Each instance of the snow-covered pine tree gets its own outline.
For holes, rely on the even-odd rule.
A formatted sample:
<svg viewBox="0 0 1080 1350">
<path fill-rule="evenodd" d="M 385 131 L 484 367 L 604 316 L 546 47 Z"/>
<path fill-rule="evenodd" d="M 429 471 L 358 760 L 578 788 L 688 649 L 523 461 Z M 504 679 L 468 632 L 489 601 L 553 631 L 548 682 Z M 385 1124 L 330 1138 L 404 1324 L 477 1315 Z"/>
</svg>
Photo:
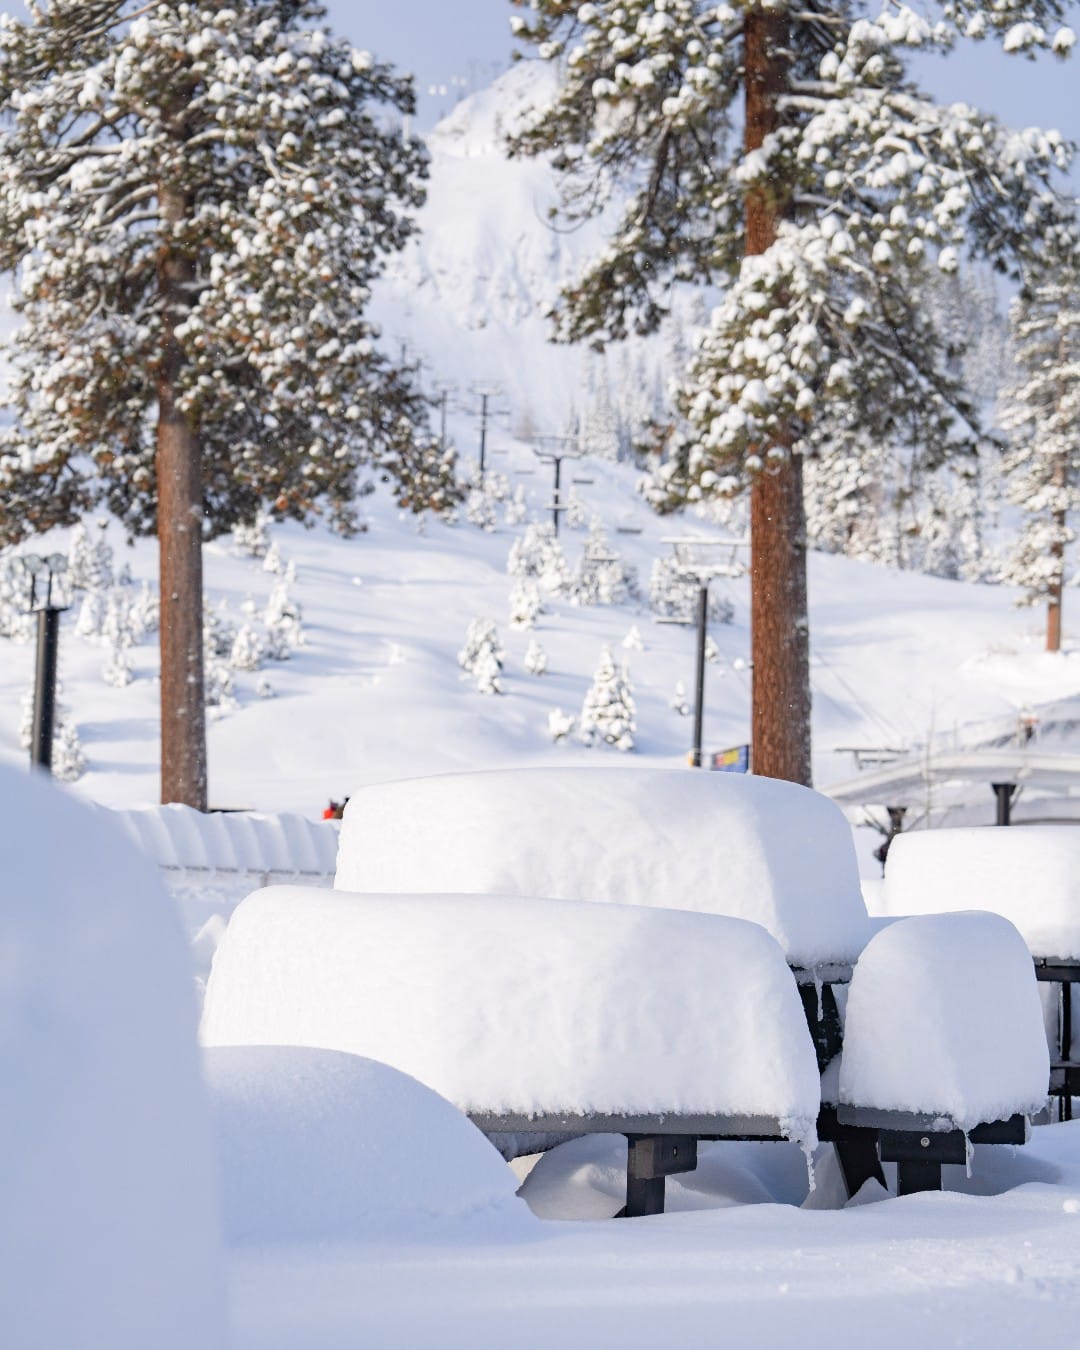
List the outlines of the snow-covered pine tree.
<svg viewBox="0 0 1080 1350">
<path fill-rule="evenodd" d="M 481 618 L 476 618 L 469 623 L 463 648 L 458 652 L 458 663 L 463 670 L 471 674 L 476 674 L 479 665 L 490 668 L 489 655 L 494 658 L 496 665 L 500 671 L 505 654 L 494 622 Z"/>
<path fill-rule="evenodd" d="M 0 443 L 0 541 L 69 522 L 102 503 L 135 534 L 157 532 L 161 543 L 162 798 L 206 807 L 201 540 L 253 519 L 264 502 L 278 515 L 308 520 L 324 501 L 335 525 L 352 527 L 356 468 L 372 458 L 413 492 L 417 436 L 426 408 L 406 376 L 381 356 L 364 309 L 384 258 L 407 240 L 426 155 L 382 110 L 412 111 L 412 84 L 328 32 L 317 0 L 48 0 L 30 0 L 28 22 L 4 15 L 0 41 L 0 269 L 17 274 L 16 309 L 20 316 L 6 401 L 15 421 Z"/>
<path fill-rule="evenodd" d="M 513 542 L 507 561 L 507 571 L 511 576 L 534 577 L 543 591 L 553 595 L 563 594 L 570 585 L 570 571 L 561 546 L 550 523 L 529 523 L 521 536 Z"/>
<path fill-rule="evenodd" d="M 249 672 L 260 669 L 267 654 L 265 641 L 252 624 L 244 623 L 236 633 L 228 658 L 228 664 L 233 670 Z"/>
<path fill-rule="evenodd" d="M 757 774 L 810 782 L 810 695 L 802 454 L 846 427 L 879 441 L 906 440 L 947 446 L 976 415 L 918 298 L 920 276 L 933 266 L 951 272 L 962 248 L 1007 269 L 1064 229 L 1065 211 L 1051 187 L 1052 171 L 1069 160 L 1062 137 L 1035 131 L 1014 134 L 960 102 L 940 107 L 916 87 L 904 64 L 911 50 L 949 50 L 960 37 L 996 39 L 1006 51 L 1071 50 L 1075 35 L 1062 24 L 1069 0 L 942 0 L 928 19 L 902 4 L 868 15 L 851 0 L 749 0 L 737 5 L 706 0 L 514 0 L 529 15 L 513 21 L 517 37 L 560 67 L 560 91 L 511 142 L 514 154 L 552 154 L 563 181 L 565 215 L 578 219 L 604 210 L 614 183 L 630 185 L 631 200 L 595 263 L 563 291 L 556 335 L 596 346 L 659 326 L 672 281 L 726 283 L 690 372 L 681 407 L 699 433 L 667 485 L 672 504 L 711 496 L 736 479 L 750 490 L 754 763 Z"/>
<path fill-rule="evenodd" d="M 1075 254 L 1050 256 L 1046 264 L 1031 276 L 1015 302 L 1011 317 L 1019 376 L 1006 394 L 1000 420 L 1013 441 L 1004 461 L 1008 499 L 1023 510 L 1028 518 L 1003 569 L 1003 580 L 1024 587 L 1023 602 L 1047 604 L 1046 650 L 1060 651 L 1062 635 L 1062 603 L 1067 547 L 1076 537 L 1068 519 L 1080 503 L 1080 264 Z"/>
<path fill-rule="evenodd" d="M 533 577 L 517 577 L 510 593 L 510 626 L 516 629 L 531 629 L 542 610 L 542 603 L 538 585 Z"/>
<path fill-rule="evenodd" d="M 113 584 L 113 552 L 106 535 L 107 521 L 98 521 L 96 537 L 92 538 L 84 522 L 80 521 L 73 530 L 68 550 L 67 582 L 72 590 L 99 591 L 107 588 Z"/>
<path fill-rule="evenodd" d="M 534 638 L 529 643 L 523 661 L 523 665 L 526 672 L 533 675 L 541 675 L 546 673 L 548 668 L 548 661 L 546 653 L 539 641 Z"/>
<path fill-rule="evenodd" d="M 627 669 L 616 667 L 610 646 L 605 647 L 591 685 L 585 696 L 578 726 L 578 734 L 583 744 L 591 746 L 598 741 L 622 751 L 633 751 L 636 711 Z"/>
<path fill-rule="evenodd" d="M 524 487 L 518 484 L 511 497 L 506 500 L 504 508 L 504 521 L 509 526 L 517 526 L 525 523 L 528 513 Z"/>
<path fill-rule="evenodd" d="M 258 511 L 250 523 L 237 523 L 233 528 L 233 548 L 237 555 L 254 558 L 264 558 L 272 544 L 268 533 L 269 513 L 263 508 Z"/>
</svg>

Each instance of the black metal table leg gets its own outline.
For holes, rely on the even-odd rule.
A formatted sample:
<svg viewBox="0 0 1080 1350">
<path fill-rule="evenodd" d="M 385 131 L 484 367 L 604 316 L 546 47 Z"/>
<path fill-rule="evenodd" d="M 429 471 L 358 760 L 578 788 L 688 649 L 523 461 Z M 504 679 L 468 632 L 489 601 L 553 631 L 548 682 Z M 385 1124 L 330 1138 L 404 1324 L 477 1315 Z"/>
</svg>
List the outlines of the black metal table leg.
<svg viewBox="0 0 1080 1350">
<path fill-rule="evenodd" d="M 941 1190 L 942 1178 L 940 1163 L 921 1159 L 910 1159 L 897 1161 L 897 1192 L 898 1196 Z"/>
</svg>

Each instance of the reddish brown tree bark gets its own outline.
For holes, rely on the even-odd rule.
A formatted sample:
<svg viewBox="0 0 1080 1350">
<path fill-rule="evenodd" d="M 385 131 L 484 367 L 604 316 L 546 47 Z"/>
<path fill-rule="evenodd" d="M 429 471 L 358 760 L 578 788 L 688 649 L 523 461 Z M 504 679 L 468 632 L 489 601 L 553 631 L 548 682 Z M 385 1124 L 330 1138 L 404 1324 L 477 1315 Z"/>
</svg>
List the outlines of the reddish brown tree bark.
<svg viewBox="0 0 1080 1350">
<path fill-rule="evenodd" d="M 156 449 L 161 608 L 160 621 L 161 689 L 161 802 L 179 802 L 204 812 L 207 807 L 207 770 L 202 622 L 203 598 L 202 565 L 202 471 L 200 437 L 177 406 L 178 381 L 184 358 L 174 331 L 184 315 L 195 270 L 191 259 L 166 246 L 159 261 L 158 276 L 164 314 L 163 352 L 157 383 L 159 408 Z M 161 214 L 167 230 L 183 219 L 187 205 L 183 193 L 166 187 L 159 191 Z"/>
<path fill-rule="evenodd" d="M 810 699 L 806 569 L 806 528 L 801 459 L 793 455 L 770 463 L 767 447 L 758 447 L 767 468 L 755 475 L 751 490 L 751 575 L 752 745 L 754 774 L 811 784 Z M 770 11 L 748 10 L 744 22 L 745 78 L 745 150 L 756 150 L 779 125 L 779 101 L 787 85 L 787 24 L 783 17 Z M 745 252 L 748 257 L 765 252 L 775 240 L 777 220 L 784 206 L 766 186 L 748 192 L 745 209 Z"/>
<path fill-rule="evenodd" d="M 1062 639 L 1062 614 L 1065 542 L 1056 542 L 1051 545 L 1050 554 L 1055 564 L 1054 580 L 1049 588 L 1048 595 L 1046 642 L 1046 651 L 1060 652 Z M 1066 460 L 1061 456 L 1054 465 L 1052 481 L 1055 488 L 1062 489 L 1066 486 Z M 1066 525 L 1066 510 L 1053 512 L 1053 523 L 1059 535 L 1063 537 Z"/>
</svg>

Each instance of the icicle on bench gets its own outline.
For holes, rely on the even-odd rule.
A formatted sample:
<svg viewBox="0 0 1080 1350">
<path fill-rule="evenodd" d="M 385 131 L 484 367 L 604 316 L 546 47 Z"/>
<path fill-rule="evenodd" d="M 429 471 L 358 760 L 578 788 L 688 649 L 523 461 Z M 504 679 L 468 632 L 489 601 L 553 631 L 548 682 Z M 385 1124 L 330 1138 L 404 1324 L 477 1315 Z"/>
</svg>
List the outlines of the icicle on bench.
<svg viewBox="0 0 1080 1350">
<path fill-rule="evenodd" d="M 1060 1119 L 1072 1119 L 1072 1098 L 1080 1095 L 1080 1059 L 1074 1056 L 1073 984 L 1080 984 L 1080 831 L 1072 825 L 941 829 L 899 834 L 891 845 L 879 903 L 882 915 L 927 914 L 970 909 L 988 910 L 1009 919 L 1021 934 L 1033 959 L 1037 981 L 1056 988 L 1044 1002 L 1050 1051 L 1049 1096 L 1058 1098 Z"/>
<path fill-rule="evenodd" d="M 284 886 L 257 892 L 237 907 L 216 956 L 206 995 L 202 1035 L 204 1044 L 305 1046 L 356 1053 L 404 1070 L 460 1107 L 509 1159 L 585 1134 L 612 1131 L 628 1137 L 627 1216 L 662 1212 L 665 1176 L 694 1169 L 698 1139 L 791 1139 L 812 1144 L 820 1099 L 815 1057 L 795 987 L 777 943 L 759 927 L 736 919 L 626 906 L 466 895 L 375 896 Z"/>
<path fill-rule="evenodd" d="M 737 917 L 758 923 L 776 938 L 795 977 L 825 1083 L 836 1083 L 843 1043 L 843 988 L 876 926 L 865 910 L 849 824 L 836 804 L 805 787 L 773 780 L 671 770 L 598 768 L 518 770 L 457 774 L 371 786 L 354 793 L 343 819 L 335 886 L 356 891 L 421 893 L 443 891 L 619 902 Z M 835 1089 L 821 1110 L 818 1138 L 834 1144 L 850 1195 L 870 1178 L 885 1182 L 878 1160 L 882 1144 L 886 1160 L 903 1147 L 921 1150 L 926 1133 L 919 1115 L 889 1121 L 884 1137 L 868 1116 L 841 1119 Z M 1022 1143 L 1014 1123 L 978 1122 L 978 1139 Z"/>
</svg>

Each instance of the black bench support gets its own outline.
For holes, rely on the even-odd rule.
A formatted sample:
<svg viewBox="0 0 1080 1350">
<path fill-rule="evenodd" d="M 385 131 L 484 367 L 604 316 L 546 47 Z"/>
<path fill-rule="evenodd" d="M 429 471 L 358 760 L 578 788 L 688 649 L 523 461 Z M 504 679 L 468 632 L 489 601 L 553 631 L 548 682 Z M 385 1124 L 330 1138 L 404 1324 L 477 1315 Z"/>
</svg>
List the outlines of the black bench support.
<svg viewBox="0 0 1080 1350">
<path fill-rule="evenodd" d="M 627 1198 L 625 1206 L 618 1217 L 636 1217 L 664 1213 L 665 1181 L 666 1176 L 694 1171 L 697 1165 L 697 1137 L 683 1135 L 627 1135 Z"/>
</svg>

